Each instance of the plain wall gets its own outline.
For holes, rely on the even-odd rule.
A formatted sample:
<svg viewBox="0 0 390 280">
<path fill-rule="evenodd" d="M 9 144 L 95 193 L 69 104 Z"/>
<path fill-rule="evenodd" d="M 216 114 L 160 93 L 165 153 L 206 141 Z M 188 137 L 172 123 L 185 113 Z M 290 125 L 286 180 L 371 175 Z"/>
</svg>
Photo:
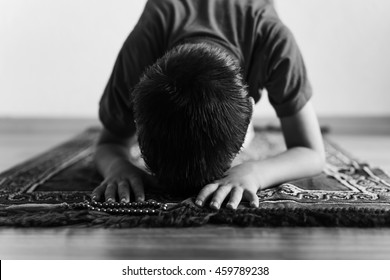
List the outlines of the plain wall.
<svg viewBox="0 0 390 280">
<path fill-rule="evenodd" d="M 61 0 L 0 0 L 0 116 L 17 117 L 27 116 L 32 117 L 50 116 L 55 117 L 97 117 L 98 101 L 110 74 L 117 54 L 123 42 L 135 24 L 143 8 L 145 1 Z M 276 0 L 276 6 L 281 18 L 293 32 L 304 56 L 315 95 L 313 102 L 320 116 L 378 116 L 390 114 L 390 80 L 389 76 L 390 62 L 390 0 Z M 274 114 L 265 97 L 257 108 L 256 116 L 270 116 Z"/>
</svg>

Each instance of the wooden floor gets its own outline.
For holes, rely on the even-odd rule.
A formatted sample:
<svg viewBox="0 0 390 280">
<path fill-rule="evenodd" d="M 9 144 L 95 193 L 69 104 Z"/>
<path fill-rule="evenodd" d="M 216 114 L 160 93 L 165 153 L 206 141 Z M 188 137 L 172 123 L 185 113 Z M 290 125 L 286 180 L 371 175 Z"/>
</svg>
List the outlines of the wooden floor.
<svg viewBox="0 0 390 280">
<path fill-rule="evenodd" d="M 348 229 L 326 228 L 243 228 L 221 227 L 203 227 L 178 229 L 174 228 L 142 229 L 92 229 L 68 228 L 34 229 L 2 229 L 0 237 L 0 259 L 150 259 L 316 259 L 390 259 L 390 229 Z"/>
<path fill-rule="evenodd" d="M 239 228 L 207 226 L 208 227 L 179 229 L 173 228 L 147 229 L 100 229 L 73 227 L 40 229 L 32 228 L 24 229 L 0 227 L 0 259 L 390 259 L 390 228 L 366 229 L 342 228 Z M 99 124 L 94 120 L 0 119 L 0 172 L 65 140 L 88 126 Z M 364 126 L 361 121 L 324 119 L 324 124 L 329 124 L 335 128 L 330 137 L 357 157 L 390 171 L 390 147 L 389 118 L 380 120 L 364 120 Z"/>
</svg>

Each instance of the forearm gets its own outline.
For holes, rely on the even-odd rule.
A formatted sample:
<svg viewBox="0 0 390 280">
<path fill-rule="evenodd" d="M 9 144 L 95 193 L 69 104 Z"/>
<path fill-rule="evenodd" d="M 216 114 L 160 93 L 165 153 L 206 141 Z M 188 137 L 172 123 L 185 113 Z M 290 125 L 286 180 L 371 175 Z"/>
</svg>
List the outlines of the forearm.
<svg viewBox="0 0 390 280">
<path fill-rule="evenodd" d="M 95 154 L 95 162 L 98 170 L 103 177 L 107 177 L 108 174 L 111 173 L 113 168 L 119 163 L 124 161 L 128 162 L 129 158 L 129 148 L 124 145 L 113 143 L 105 143 L 96 145 Z"/>
<path fill-rule="evenodd" d="M 143 201 L 145 197 L 144 194 L 144 173 L 130 162 L 129 151 L 131 141 L 131 137 L 118 137 L 103 129 L 95 150 L 95 161 L 97 168 L 104 178 L 100 185 L 96 187 L 92 194 L 93 199 L 98 200 L 113 201 L 130 202 L 130 196 L 134 196 L 134 201 Z"/>
<path fill-rule="evenodd" d="M 324 166 L 324 157 L 323 152 L 304 147 L 293 147 L 282 153 L 273 157 L 260 161 L 254 163 L 254 172 L 257 176 L 257 179 L 262 189 L 279 184 L 292 180 L 315 175 L 321 172 Z"/>
<path fill-rule="evenodd" d="M 199 206 L 203 206 L 211 197 L 210 208 L 219 209 L 224 201 L 228 198 L 227 207 L 232 209 L 236 209 L 242 199 L 247 199 L 252 207 L 259 207 L 259 200 L 257 193 L 260 188 L 266 188 L 293 180 L 314 175 L 320 173 L 324 167 L 325 159 L 324 147 L 321 134 L 316 116 L 309 100 L 304 107 L 294 115 L 286 117 L 280 119 L 287 150 L 280 154 L 264 160 L 244 162 L 229 169 L 225 174 L 225 176 L 208 184 L 199 192 L 195 203 Z"/>
</svg>

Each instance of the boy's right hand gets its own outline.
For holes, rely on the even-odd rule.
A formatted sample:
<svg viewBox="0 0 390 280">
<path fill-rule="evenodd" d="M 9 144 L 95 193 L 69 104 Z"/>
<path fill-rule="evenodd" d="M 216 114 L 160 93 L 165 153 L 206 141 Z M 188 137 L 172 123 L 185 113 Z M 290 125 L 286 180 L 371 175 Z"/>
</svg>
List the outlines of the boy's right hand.
<svg viewBox="0 0 390 280">
<path fill-rule="evenodd" d="M 154 183 L 152 177 L 126 160 L 119 159 L 112 164 L 109 168 L 108 174 L 102 183 L 97 187 L 96 187 L 92 193 L 92 200 L 111 202 L 117 201 L 122 202 L 130 202 L 130 198 L 134 201 L 142 201 L 145 199 L 144 190 L 144 183 Z"/>
</svg>

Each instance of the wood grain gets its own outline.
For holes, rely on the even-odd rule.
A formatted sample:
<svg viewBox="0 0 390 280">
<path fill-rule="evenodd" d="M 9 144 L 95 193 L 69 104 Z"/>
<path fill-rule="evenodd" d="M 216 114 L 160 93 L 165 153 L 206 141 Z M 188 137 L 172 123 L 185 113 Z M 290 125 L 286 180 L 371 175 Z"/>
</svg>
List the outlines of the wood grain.
<svg viewBox="0 0 390 280">
<path fill-rule="evenodd" d="M 242 228 L 220 227 L 203 227 L 199 228 L 115 229 L 89 229 L 71 228 L 47 229 L 1 229 L 0 234 L 0 259 L 6 259 L 153 259 L 390 259 L 390 229 L 349 229 L 327 228 Z"/>
</svg>

